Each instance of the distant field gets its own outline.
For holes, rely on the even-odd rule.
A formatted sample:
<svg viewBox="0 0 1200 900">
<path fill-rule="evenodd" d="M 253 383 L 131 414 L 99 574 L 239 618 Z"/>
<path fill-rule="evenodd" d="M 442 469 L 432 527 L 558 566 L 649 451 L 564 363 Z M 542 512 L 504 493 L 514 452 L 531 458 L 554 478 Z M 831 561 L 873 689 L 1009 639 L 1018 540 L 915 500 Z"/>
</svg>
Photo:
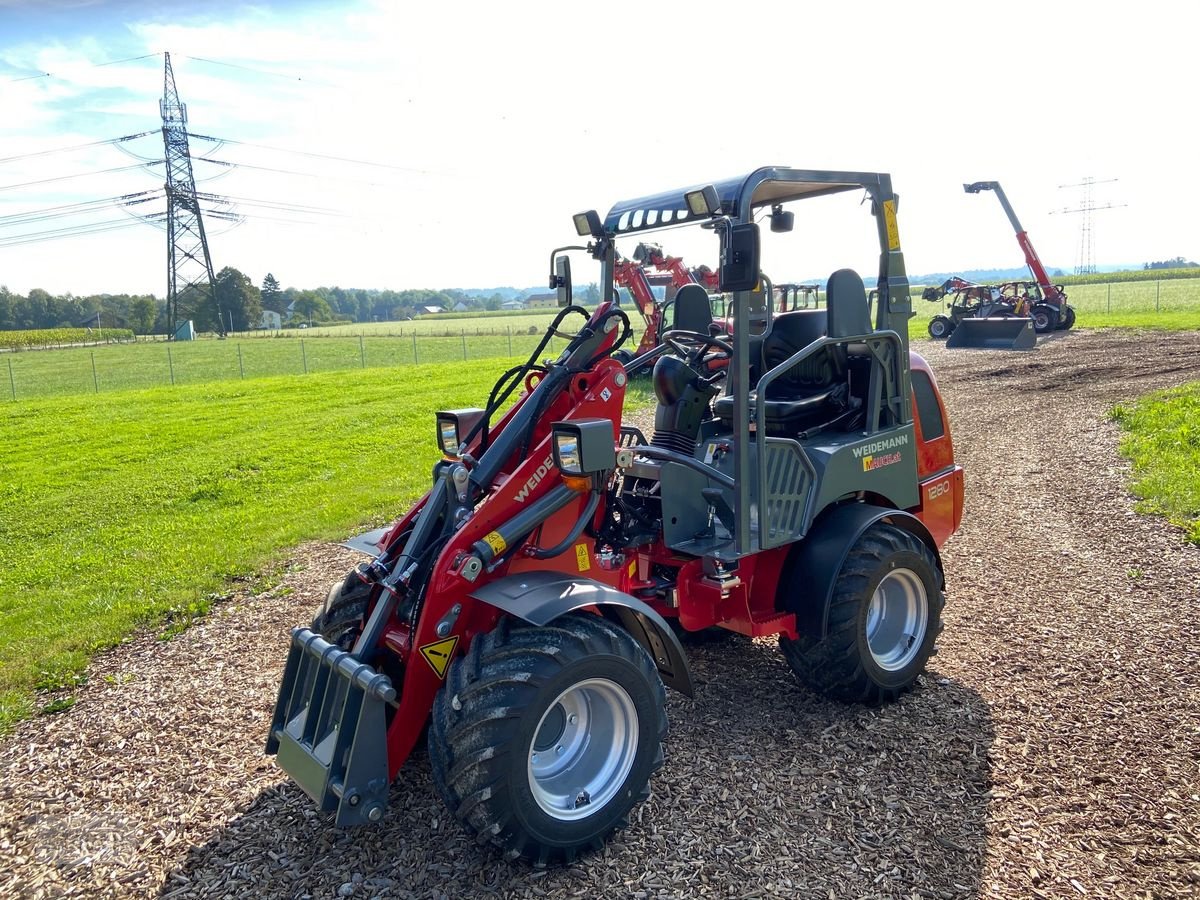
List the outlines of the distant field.
<svg viewBox="0 0 1200 900">
<path fill-rule="evenodd" d="M 192 385 L 208 382 L 359 369 L 394 369 L 387 378 L 407 379 L 402 370 L 418 364 L 471 361 L 486 358 L 527 358 L 536 346 L 547 323 L 545 319 L 537 333 L 441 336 L 411 334 L 405 337 L 367 336 L 324 337 L 303 332 L 296 338 L 246 339 L 242 334 L 225 341 L 209 339 L 178 343 L 156 342 L 3 354 L 0 358 L 0 399 L 25 399 L 169 385 Z M 557 337 L 550 345 L 550 352 L 559 352 L 566 343 Z"/>
<path fill-rule="evenodd" d="M 428 315 L 405 321 L 319 325 L 306 328 L 291 327 L 273 331 L 266 330 L 237 334 L 236 338 L 253 337 L 284 339 L 317 336 L 352 336 L 363 335 L 374 336 L 445 335 L 475 334 L 504 335 L 511 330 L 515 335 L 534 327 L 540 332 L 545 330 L 558 309 L 547 309 L 542 311 L 513 314 L 491 314 L 483 313 L 473 316 L 446 315 Z"/>
</svg>

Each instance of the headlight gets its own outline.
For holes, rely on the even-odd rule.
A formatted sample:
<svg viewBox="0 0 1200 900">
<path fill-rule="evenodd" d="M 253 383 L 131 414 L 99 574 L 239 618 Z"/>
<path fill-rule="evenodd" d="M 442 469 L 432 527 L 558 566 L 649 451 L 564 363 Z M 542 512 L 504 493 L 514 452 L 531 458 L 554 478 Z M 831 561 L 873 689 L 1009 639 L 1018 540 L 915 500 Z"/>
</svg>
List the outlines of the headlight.
<svg viewBox="0 0 1200 900">
<path fill-rule="evenodd" d="M 476 408 L 440 411 L 436 415 L 438 443 L 439 447 L 446 456 L 456 458 L 459 454 L 459 448 L 484 414 L 484 410 Z"/>
<path fill-rule="evenodd" d="M 615 435 L 613 423 L 607 419 L 594 418 L 557 422 L 552 425 L 554 458 L 557 466 L 564 477 L 588 476 L 615 468 Z"/>
</svg>

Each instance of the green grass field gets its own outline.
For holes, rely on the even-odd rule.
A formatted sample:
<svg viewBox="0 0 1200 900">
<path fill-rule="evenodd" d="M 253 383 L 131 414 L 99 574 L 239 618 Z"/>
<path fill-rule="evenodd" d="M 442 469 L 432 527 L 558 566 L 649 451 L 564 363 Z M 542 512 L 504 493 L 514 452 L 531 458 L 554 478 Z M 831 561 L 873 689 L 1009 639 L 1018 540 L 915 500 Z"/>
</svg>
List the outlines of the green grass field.
<svg viewBox="0 0 1200 900">
<path fill-rule="evenodd" d="M 314 337 L 267 339 L 202 340 L 178 343 L 154 342 L 0 354 L 0 399 L 25 399 L 171 385 L 193 385 L 215 381 L 251 379 L 267 376 L 400 367 L 438 363 L 529 356 L 541 338 L 546 321 L 537 334 L 503 334 L 442 337 L 428 335 L 400 337 L 374 336 Z M 566 343 L 556 337 L 550 346 L 555 353 Z"/>
<path fill-rule="evenodd" d="M 489 361 L 203 383 L 0 404 L 0 632 L 0 731 L 45 703 L 33 690 L 69 688 L 80 678 L 90 654 L 145 624 L 182 628 L 238 577 L 268 571 L 281 551 L 309 538 L 341 539 L 366 526 L 394 519 L 428 488 L 431 467 L 436 458 L 434 412 L 439 409 L 482 405 L 502 367 Z M 626 398 L 633 407 L 649 403 L 649 385 L 638 381 Z M 60 696 L 48 711 L 65 706 Z"/>
<path fill-rule="evenodd" d="M 186 618 L 205 609 L 205 598 L 226 589 L 231 578 L 263 571 L 279 551 L 308 538 L 343 538 L 361 523 L 384 521 L 399 513 L 428 486 L 430 466 L 436 458 L 433 412 L 440 408 L 483 404 L 497 374 L 495 362 L 473 362 L 454 367 L 452 378 L 443 366 L 220 382 L 0 405 L 0 632 L 0 727 L 35 708 L 31 688 L 71 685 L 92 651 L 117 641 L 135 627 L 174 615 Z"/>
<path fill-rule="evenodd" d="M 1133 462 L 1135 479 L 1132 491 L 1142 499 L 1141 511 L 1162 515 L 1185 530 L 1190 540 L 1200 544 L 1200 381 L 1144 397 L 1132 406 L 1114 408 L 1113 416 L 1126 432 L 1120 450 Z"/>
</svg>

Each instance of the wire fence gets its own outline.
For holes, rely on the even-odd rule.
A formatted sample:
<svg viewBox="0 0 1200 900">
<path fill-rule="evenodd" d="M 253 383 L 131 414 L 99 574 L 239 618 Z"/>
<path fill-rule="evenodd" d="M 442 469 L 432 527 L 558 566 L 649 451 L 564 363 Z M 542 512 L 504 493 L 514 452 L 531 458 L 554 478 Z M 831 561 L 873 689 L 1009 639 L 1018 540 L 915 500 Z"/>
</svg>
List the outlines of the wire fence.
<svg viewBox="0 0 1200 900">
<path fill-rule="evenodd" d="M 530 334 L 528 329 L 495 329 L 488 333 L 470 334 L 464 329 L 457 334 L 366 335 L 288 339 L 202 340 L 187 342 L 147 342 L 0 354 L 0 384 L 7 380 L 8 399 L 13 400 L 283 375 L 432 364 L 451 364 L 487 358 L 527 358 L 541 340 L 544 332 Z M 553 337 L 543 355 L 555 356 L 565 347 L 565 339 Z"/>
<path fill-rule="evenodd" d="M 205 339 L 189 342 L 141 341 L 130 343 L 0 352 L 0 397 L 16 400 L 215 381 L 345 370 L 455 363 L 479 359 L 528 357 L 542 337 L 545 325 L 522 322 L 503 326 L 454 328 L 451 322 L 431 328 L 406 328 L 398 323 L 394 334 L 365 332 L 355 335 L 338 329 L 336 337 L 293 329 L 271 337 L 248 335 L 225 340 Z M 1135 313 L 1147 316 L 1195 314 L 1195 327 L 1200 329 L 1200 278 L 1155 281 L 1121 282 L 1067 286 L 1069 301 L 1078 313 L 1078 327 L 1089 327 L 1089 315 Z M 553 338 L 544 355 L 554 356 L 564 347 L 564 339 Z M 932 315 L 935 306 L 914 301 L 914 310 Z"/>
</svg>

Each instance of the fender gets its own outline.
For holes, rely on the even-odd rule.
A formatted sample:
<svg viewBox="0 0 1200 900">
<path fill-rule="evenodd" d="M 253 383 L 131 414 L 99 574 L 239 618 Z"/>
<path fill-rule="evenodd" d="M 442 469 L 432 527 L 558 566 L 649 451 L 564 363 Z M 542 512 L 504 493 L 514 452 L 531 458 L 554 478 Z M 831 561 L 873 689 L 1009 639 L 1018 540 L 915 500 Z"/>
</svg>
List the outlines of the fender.
<svg viewBox="0 0 1200 900">
<path fill-rule="evenodd" d="M 564 614 L 590 606 L 598 607 L 606 617 L 615 618 L 646 650 L 655 662 L 663 683 L 690 698 L 694 696 L 693 684 L 685 654 L 678 638 L 661 616 L 641 600 L 595 580 L 546 571 L 542 572 L 526 572 L 501 578 L 472 590 L 470 596 L 536 626 L 545 626 Z"/>
<path fill-rule="evenodd" d="M 935 556 L 940 587 L 944 588 L 944 575 L 939 551 L 932 536 L 924 524 L 915 516 L 905 511 L 859 503 L 845 503 L 824 513 L 816 520 L 803 541 L 793 550 L 780 581 L 781 585 L 788 585 L 791 596 L 782 598 L 782 606 L 797 616 L 797 627 L 801 634 L 820 640 L 827 635 L 829 610 L 835 581 L 851 549 L 868 528 L 883 520 L 912 534 L 928 546 Z"/>
</svg>

